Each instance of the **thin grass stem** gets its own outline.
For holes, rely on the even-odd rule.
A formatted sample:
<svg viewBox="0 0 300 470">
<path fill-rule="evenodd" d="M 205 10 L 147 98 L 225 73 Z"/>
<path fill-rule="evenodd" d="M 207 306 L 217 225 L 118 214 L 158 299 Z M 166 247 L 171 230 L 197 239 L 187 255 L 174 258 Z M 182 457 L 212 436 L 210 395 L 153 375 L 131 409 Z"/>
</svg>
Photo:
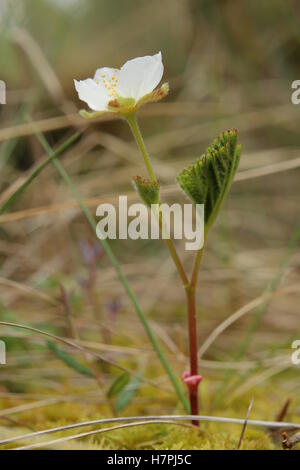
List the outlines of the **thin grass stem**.
<svg viewBox="0 0 300 470">
<path fill-rule="evenodd" d="M 187 401 L 181 387 L 174 374 L 169 363 L 164 354 L 149 324 L 134 295 L 120 266 L 107 241 L 101 238 L 101 242 L 105 252 L 115 269 L 124 288 L 139 317 L 151 343 L 157 354 L 179 398 L 187 413 L 189 409 Z M 70 190 L 83 212 L 94 232 L 96 231 L 96 221 L 85 205 L 80 195 L 71 180 L 67 172 L 56 158 L 50 146 L 42 133 L 36 131 L 35 134 L 44 149 L 48 154 L 55 167 Z"/>
</svg>

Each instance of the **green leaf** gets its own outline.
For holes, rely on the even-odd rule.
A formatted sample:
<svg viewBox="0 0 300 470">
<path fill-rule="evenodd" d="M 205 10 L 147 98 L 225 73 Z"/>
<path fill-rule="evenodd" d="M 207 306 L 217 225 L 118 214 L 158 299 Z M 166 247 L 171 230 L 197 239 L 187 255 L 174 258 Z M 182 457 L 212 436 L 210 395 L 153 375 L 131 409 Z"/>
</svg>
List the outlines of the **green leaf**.
<svg viewBox="0 0 300 470">
<path fill-rule="evenodd" d="M 50 350 L 61 360 L 69 367 L 79 373 L 86 376 L 91 377 L 95 377 L 95 374 L 88 368 L 80 363 L 69 354 L 61 349 L 54 343 L 51 341 L 47 341 L 47 344 Z"/>
<path fill-rule="evenodd" d="M 111 385 L 107 393 L 107 397 L 110 398 L 117 395 L 128 383 L 130 379 L 130 378 L 129 374 L 125 372 L 117 377 L 116 379 Z"/>
<path fill-rule="evenodd" d="M 121 412 L 131 402 L 138 392 L 141 381 L 141 377 L 134 377 L 126 386 L 121 392 L 118 396 L 115 406 L 117 412 Z"/>
<path fill-rule="evenodd" d="M 241 151 L 241 145 L 237 145 L 237 130 L 228 130 L 219 136 L 200 158 L 194 163 L 187 168 L 181 171 L 177 177 L 177 181 L 182 189 L 195 204 L 204 204 L 205 231 L 208 231 L 215 219 L 226 196 L 232 182 L 239 163 Z"/>
<path fill-rule="evenodd" d="M 135 176 L 133 179 L 133 185 L 143 201 L 147 206 L 151 207 L 152 204 L 159 204 L 159 198 L 160 182 L 159 180 L 151 181 L 143 178 L 139 176 Z"/>
</svg>

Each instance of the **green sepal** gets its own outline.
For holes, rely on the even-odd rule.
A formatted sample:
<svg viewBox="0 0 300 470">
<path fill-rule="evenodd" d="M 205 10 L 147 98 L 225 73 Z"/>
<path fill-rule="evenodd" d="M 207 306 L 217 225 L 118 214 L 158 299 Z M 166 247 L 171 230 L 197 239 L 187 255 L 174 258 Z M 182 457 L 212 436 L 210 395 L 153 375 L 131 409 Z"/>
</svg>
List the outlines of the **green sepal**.
<svg viewBox="0 0 300 470">
<path fill-rule="evenodd" d="M 159 202 L 160 181 L 158 180 L 151 181 L 143 178 L 139 176 L 135 176 L 133 179 L 133 185 L 136 190 L 145 204 L 150 207 L 153 204 L 158 204 Z"/>
<path fill-rule="evenodd" d="M 126 98 L 119 96 L 118 95 L 117 100 L 118 102 L 120 107 L 133 107 L 135 103 L 135 102 L 134 98 Z"/>
<path fill-rule="evenodd" d="M 168 95 L 169 91 L 169 83 L 165 81 L 160 87 L 145 95 L 137 102 L 136 107 L 138 108 L 143 105 L 148 103 L 155 102 L 159 101 L 163 99 Z"/>
<path fill-rule="evenodd" d="M 137 102 L 132 98 L 126 98 L 119 96 L 115 98 L 108 102 L 107 109 L 103 111 L 88 111 L 84 109 L 79 111 L 80 116 L 86 119 L 95 119 L 106 114 L 111 113 L 122 116 L 125 116 L 140 108 L 143 105 L 148 103 L 160 101 L 162 99 L 168 94 L 169 90 L 169 83 L 165 83 L 158 88 L 149 93 L 144 96 Z"/>
<path fill-rule="evenodd" d="M 79 111 L 80 116 L 84 118 L 85 119 L 94 119 L 99 117 L 100 116 L 104 115 L 106 112 L 107 111 L 90 112 L 83 109 Z"/>
<path fill-rule="evenodd" d="M 204 204 L 204 209 L 205 231 L 207 232 L 213 223 L 226 196 L 232 182 L 239 163 L 241 151 L 241 145 L 237 145 L 237 130 L 228 130 L 215 139 L 211 146 L 207 148 L 205 153 L 195 162 L 187 168 L 181 171 L 177 177 L 177 180 L 181 188 L 190 199 L 196 204 Z"/>
</svg>

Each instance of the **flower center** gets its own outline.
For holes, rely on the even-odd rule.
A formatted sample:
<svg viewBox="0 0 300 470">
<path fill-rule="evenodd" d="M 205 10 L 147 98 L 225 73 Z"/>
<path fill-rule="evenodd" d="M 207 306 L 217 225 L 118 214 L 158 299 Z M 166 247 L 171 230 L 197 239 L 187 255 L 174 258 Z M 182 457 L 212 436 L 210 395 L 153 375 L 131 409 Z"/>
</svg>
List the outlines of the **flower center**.
<svg viewBox="0 0 300 470">
<path fill-rule="evenodd" d="M 118 75 L 118 69 L 115 69 L 111 77 L 109 77 L 107 73 L 103 72 L 100 79 L 97 79 L 97 83 L 100 84 L 100 80 L 101 80 L 103 85 L 106 89 L 110 98 L 117 98 L 117 94 L 116 89 L 118 82 L 118 78 L 117 73 Z"/>
</svg>

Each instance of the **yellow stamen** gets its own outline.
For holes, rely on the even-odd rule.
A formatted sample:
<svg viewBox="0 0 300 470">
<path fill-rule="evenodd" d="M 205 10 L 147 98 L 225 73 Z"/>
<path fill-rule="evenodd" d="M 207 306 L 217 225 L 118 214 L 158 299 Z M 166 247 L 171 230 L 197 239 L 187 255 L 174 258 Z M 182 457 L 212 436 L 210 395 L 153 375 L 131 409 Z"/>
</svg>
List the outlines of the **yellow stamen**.
<svg viewBox="0 0 300 470">
<path fill-rule="evenodd" d="M 108 78 L 107 77 L 106 73 L 102 73 L 101 76 L 102 82 L 104 87 L 107 89 L 109 97 L 117 98 L 117 95 L 116 89 L 118 82 L 117 74 L 119 70 L 115 69 L 110 79 Z M 97 80 L 97 84 L 100 84 L 100 82 L 101 81 Z"/>
</svg>

